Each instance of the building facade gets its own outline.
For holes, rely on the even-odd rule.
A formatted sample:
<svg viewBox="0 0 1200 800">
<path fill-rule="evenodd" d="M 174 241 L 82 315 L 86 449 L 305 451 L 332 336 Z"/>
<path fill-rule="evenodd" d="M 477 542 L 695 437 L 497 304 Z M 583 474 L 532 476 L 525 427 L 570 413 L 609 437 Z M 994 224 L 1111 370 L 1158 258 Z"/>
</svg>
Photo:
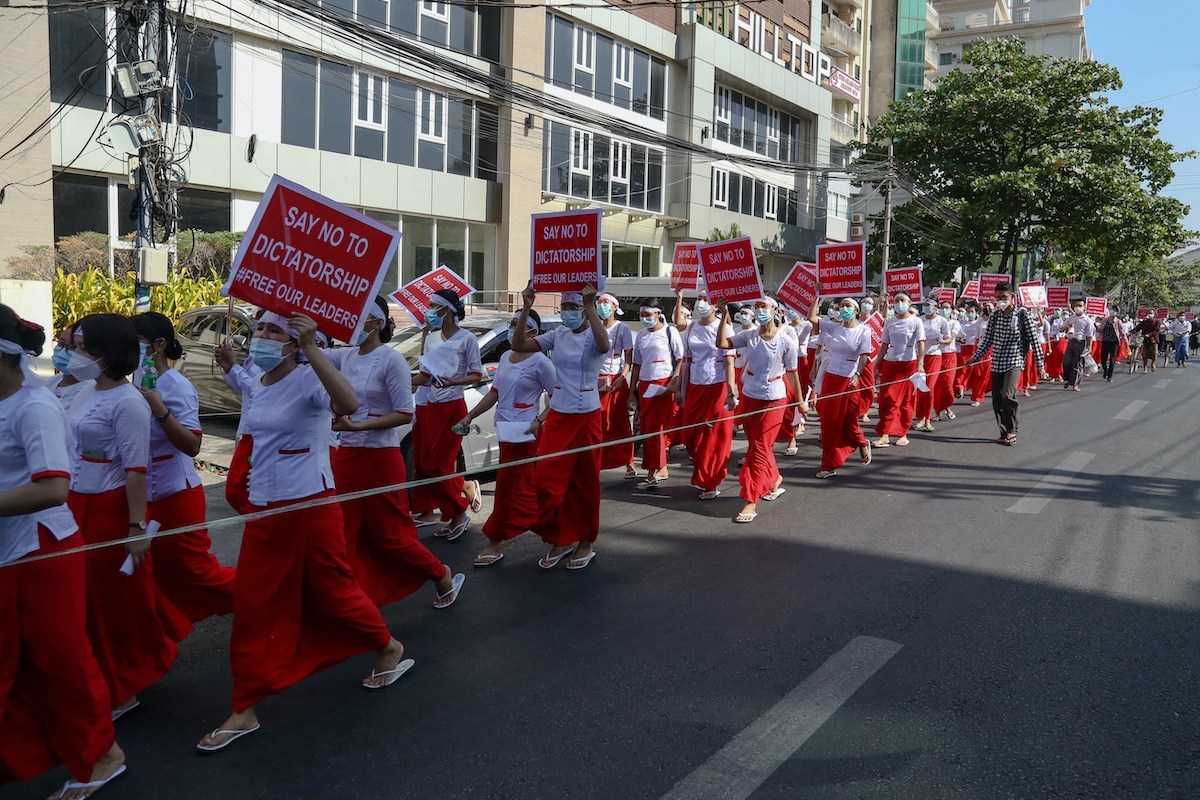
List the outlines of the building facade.
<svg viewBox="0 0 1200 800">
<path fill-rule="evenodd" d="M 1027 54 L 1079 61 L 1090 61 L 1094 57 L 1087 43 L 1084 13 L 1092 0 L 946 0 L 935 0 L 939 15 L 939 31 L 935 38 L 938 48 L 938 70 L 935 77 L 939 77 L 957 68 L 962 61 L 963 49 L 980 40 L 1004 37 L 1017 37 L 1023 41 Z"/>
<path fill-rule="evenodd" d="M 939 29 L 939 14 L 931 0 L 875 0 L 872 11 L 870 64 L 871 70 L 871 91 L 868 104 L 869 120 L 871 124 L 883 117 L 892 101 L 901 99 L 911 93 L 931 86 L 930 79 L 937 68 L 939 58 L 936 44 L 933 40 Z"/>
</svg>

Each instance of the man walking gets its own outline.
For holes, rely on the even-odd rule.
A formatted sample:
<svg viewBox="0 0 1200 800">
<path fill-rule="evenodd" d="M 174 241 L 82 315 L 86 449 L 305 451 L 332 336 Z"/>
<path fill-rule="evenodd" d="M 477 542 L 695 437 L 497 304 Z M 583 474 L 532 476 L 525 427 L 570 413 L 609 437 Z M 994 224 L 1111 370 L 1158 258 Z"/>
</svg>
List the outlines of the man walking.
<svg viewBox="0 0 1200 800">
<path fill-rule="evenodd" d="M 1189 340 L 1191 332 L 1191 323 L 1185 319 L 1185 312 L 1179 311 L 1176 320 L 1171 326 L 1171 332 L 1175 338 L 1175 368 L 1186 367 L 1189 356 Z"/>
<path fill-rule="evenodd" d="M 1012 285 L 1003 282 L 995 288 L 996 311 L 990 316 L 986 329 L 975 352 L 967 364 L 975 364 L 991 353 L 992 399 L 994 411 L 1001 435 L 995 442 L 1008 446 L 1015 444 L 1019 421 L 1016 395 L 1018 379 L 1024 368 L 1028 354 L 1031 350 L 1035 358 L 1039 377 L 1048 379 L 1044 364 L 1044 358 L 1032 320 L 1025 309 L 1015 309 L 1012 300 Z"/>
<path fill-rule="evenodd" d="M 1083 373 L 1083 361 L 1085 354 L 1090 353 L 1093 340 L 1095 336 L 1095 323 L 1084 312 L 1084 303 L 1081 299 L 1073 302 L 1073 315 L 1067 320 L 1070 331 L 1067 349 L 1063 359 L 1064 381 L 1064 389 L 1079 392 Z"/>
</svg>

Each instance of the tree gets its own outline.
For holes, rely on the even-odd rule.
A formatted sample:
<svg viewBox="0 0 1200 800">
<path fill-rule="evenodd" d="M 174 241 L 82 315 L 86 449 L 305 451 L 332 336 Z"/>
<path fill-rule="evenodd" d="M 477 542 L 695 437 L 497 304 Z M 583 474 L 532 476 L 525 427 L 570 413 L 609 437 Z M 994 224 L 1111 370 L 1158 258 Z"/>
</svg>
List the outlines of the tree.
<svg viewBox="0 0 1200 800">
<path fill-rule="evenodd" d="M 722 231 L 718 226 L 711 229 L 704 242 L 715 242 L 744 237 L 745 235 L 737 224 L 733 223 L 726 231 Z"/>
<path fill-rule="evenodd" d="M 948 257 L 967 267 L 998 253 L 1001 271 L 1016 273 L 1019 254 L 1034 247 L 1062 254 L 1055 266 L 1091 281 L 1117 282 L 1133 264 L 1167 255 L 1194 236 L 1181 226 L 1188 207 L 1158 193 L 1173 179 L 1175 164 L 1196 154 L 1178 151 L 1158 137 L 1162 111 L 1141 106 L 1126 110 L 1113 106 L 1105 94 L 1122 86 L 1117 69 L 1103 64 L 1027 56 L 1019 39 L 981 40 L 964 53 L 964 68 L 947 74 L 935 90 L 914 93 L 895 103 L 870 132 L 864 161 L 876 163 L 887 156 L 883 141 L 892 139 L 896 170 L 943 201 L 942 215 L 933 203 L 912 211 L 914 242 L 903 245 L 939 264 Z M 957 220 L 947 221 L 945 209 L 956 213 Z"/>
</svg>

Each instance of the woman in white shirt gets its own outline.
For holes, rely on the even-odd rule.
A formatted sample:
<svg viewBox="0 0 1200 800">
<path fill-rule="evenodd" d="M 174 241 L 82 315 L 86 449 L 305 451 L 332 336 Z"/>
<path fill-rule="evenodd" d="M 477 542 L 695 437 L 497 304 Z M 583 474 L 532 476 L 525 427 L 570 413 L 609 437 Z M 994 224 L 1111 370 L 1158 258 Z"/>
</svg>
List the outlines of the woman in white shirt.
<svg viewBox="0 0 1200 800">
<path fill-rule="evenodd" d="M 738 403 L 733 351 L 717 347 L 718 328 L 726 324 L 718 316 L 704 294 L 695 302 L 695 318 L 684 333 L 683 363 L 681 377 L 682 424 L 688 427 L 693 468 L 691 484 L 700 490 L 699 499 L 707 501 L 716 498 L 727 475 L 732 443 L 732 411 Z M 732 330 L 725 329 L 726 338 L 732 337 Z"/>
<path fill-rule="evenodd" d="M 193 460 L 199 452 L 202 438 L 197 393 L 191 383 L 170 365 L 184 353 L 169 319 L 156 311 L 134 315 L 133 323 L 146 357 L 152 359 L 157 372 L 156 389 L 139 389 L 151 408 L 150 459 L 147 475 L 148 518 L 167 530 L 204 523 L 206 516 L 206 496 Z M 210 616 L 232 614 L 235 569 L 221 565 L 210 551 L 212 542 L 204 529 L 155 539 L 152 546 L 155 579 L 161 591 L 194 623 Z"/>
<path fill-rule="evenodd" d="M 940 301 L 938 313 L 947 323 L 951 341 L 943 346 L 940 370 L 941 374 L 932 390 L 933 400 L 933 409 L 936 419 L 940 420 L 943 413 L 951 420 L 957 419 L 952 407 L 955 401 L 955 383 L 958 371 L 961 330 L 961 322 L 952 316 L 952 304 L 948 301 Z"/>
<path fill-rule="evenodd" d="M 1045 363 L 1045 367 L 1053 382 L 1057 383 L 1063 380 L 1063 359 L 1067 346 L 1067 330 L 1069 326 L 1063 309 L 1054 309 L 1049 319 L 1049 349 Z"/>
<path fill-rule="evenodd" d="M 540 414 L 542 397 L 554 391 L 555 367 L 543 353 L 517 352 L 511 349 L 502 355 L 489 391 L 459 424 L 467 426 L 493 406 L 500 447 L 500 466 L 497 474 L 494 494 L 497 499 L 491 515 L 481 528 L 489 543 L 474 560 L 475 567 L 488 567 L 504 558 L 503 544 L 533 528 L 539 519 L 535 466 L 542 420 Z M 540 330 L 541 318 L 531 309 L 525 322 L 527 339 L 534 339 Z M 518 315 L 509 322 L 508 340 L 511 347 Z"/>
<path fill-rule="evenodd" d="M 73 776 L 55 797 L 85 797 L 125 771 L 125 755 L 116 742 L 108 690 L 88 641 L 85 562 L 82 554 L 49 556 L 84 545 L 76 522 L 66 504 L 71 471 L 69 427 L 57 398 L 28 369 L 28 355 L 40 355 L 46 337 L 40 327 L 20 319 L 12 309 L 0 304 L 0 655 L 0 773 L 6 780 L 28 780 L 63 763 Z M 39 561 L 10 564 L 25 556 L 49 557 Z"/>
<path fill-rule="evenodd" d="M 978 407 L 983 399 L 985 391 L 983 380 L 986 376 L 988 387 L 990 387 L 990 374 L 986 366 L 982 363 L 971 364 L 970 362 L 978 347 L 978 343 L 986 328 L 986 320 L 980 317 L 978 304 L 973 300 L 968 300 L 965 307 L 963 319 L 960 324 L 960 369 L 962 390 L 964 395 L 970 398 L 972 407 Z"/>
<path fill-rule="evenodd" d="M 870 328 L 858 321 L 859 305 L 853 298 L 844 298 L 838 306 L 840 326 L 825 325 L 825 343 L 822 348 L 826 358 L 826 367 L 819 393 L 822 398 L 821 429 L 822 465 L 815 477 L 823 479 L 832 478 L 854 450 L 859 450 L 862 465 L 871 464 L 871 447 L 860 427 L 859 419 L 863 412 L 862 403 L 864 398 L 858 390 L 861 376 L 870 358 L 873 347 Z"/>
<path fill-rule="evenodd" d="M 306 503 L 334 495 L 334 482 L 329 463 L 329 415 L 353 415 L 359 406 L 355 390 L 316 345 L 314 320 L 298 313 L 286 318 L 269 311 L 258 320 L 249 353 L 263 373 L 253 384 L 245 422 L 254 443 L 248 498 L 258 511 L 272 510 L 277 513 L 245 523 L 241 544 L 230 647 L 233 714 L 196 745 L 205 752 L 217 751 L 259 728 L 255 705 L 263 699 L 349 657 L 375 650 L 376 666 L 362 684 L 364 689 L 381 689 L 391 685 L 413 665 L 400 642 L 392 637 L 378 610 L 353 577 L 347 558 L 340 507 L 335 503 L 305 507 Z M 309 363 L 298 362 L 301 352 Z"/>
<path fill-rule="evenodd" d="M 746 505 L 733 520 L 738 523 L 751 523 L 757 515 L 757 505 L 760 500 L 774 501 L 785 491 L 773 451 L 773 446 L 783 419 L 786 394 L 785 383 L 792 383 L 795 394 L 799 396 L 799 383 L 797 374 L 798 356 L 794 339 L 780 333 L 780 328 L 775 321 L 776 300 L 766 296 L 753 304 L 754 321 L 759 325 L 757 329 L 740 332 L 731 337 L 727 336 L 728 310 L 722 303 L 720 314 L 725 325 L 718 329 L 717 347 L 723 349 L 743 349 L 746 359 L 742 388 L 743 394 L 739 408 L 747 441 L 747 452 L 739 474 L 740 494 Z M 802 399 L 799 404 L 800 412 L 807 414 L 808 406 Z"/>
<path fill-rule="evenodd" d="M 638 475 L 634 462 L 634 446 L 629 408 L 631 387 L 630 378 L 634 337 L 629 326 L 617 318 L 621 311 L 618 299 L 610 293 L 599 293 L 596 302 L 596 310 L 608 334 L 610 347 L 602 365 L 599 389 L 603 424 L 603 442 L 622 442 L 601 448 L 601 470 L 625 467 L 625 479 L 636 479 Z"/>
<path fill-rule="evenodd" d="M 877 447 L 887 447 L 891 445 L 890 436 L 897 436 L 896 446 L 906 446 L 910 443 L 907 434 L 914 416 L 916 390 L 910 379 L 919 370 L 925 354 L 926 334 L 921 318 L 912 310 L 910 297 L 905 292 L 897 292 L 893 297 L 894 315 L 886 321 L 877 363 L 877 371 L 879 382 L 879 418 L 875 430 L 879 437 L 873 444 Z"/>
<path fill-rule="evenodd" d="M 46 388 L 53 392 L 60 401 L 64 409 L 69 409 L 79 393 L 93 385 L 94 381 L 80 381 L 69 372 L 70 355 L 73 347 L 73 336 L 77 323 L 72 323 L 61 331 L 56 341 L 51 360 L 58 373 L 46 383 Z"/>
<path fill-rule="evenodd" d="M 518 353 L 549 353 L 555 369 L 555 384 L 548 411 L 541 427 L 539 456 L 534 476 L 541 519 L 533 529 L 551 548 L 538 564 L 544 569 L 551 569 L 569 555 L 567 569 L 584 569 L 595 557 L 594 543 L 599 534 L 600 507 L 599 448 L 593 447 L 602 441 L 602 419 L 597 388 L 604 358 L 610 347 L 607 331 L 595 309 L 595 288 L 588 283 L 581 292 L 563 292 L 560 309 L 563 324 L 550 332 L 529 338 L 527 321 L 537 294 L 530 284 L 522 293 L 523 307 L 514 330 L 512 350 Z M 583 448 L 582 452 L 562 453 Z"/>
<path fill-rule="evenodd" d="M 677 411 L 675 396 L 678 386 L 678 376 L 683 354 L 682 337 L 673 325 L 667 325 L 662 307 L 647 305 L 639 309 L 640 319 L 644 327 L 635 338 L 632 361 L 633 365 L 632 382 L 637 387 L 639 402 L 639 433 L 649 437 L 642 440 L 642 468 L 646 470 L 646 478 L 638 484 L 638 488 L 653 490 L 668 478 L 667 457 L 669 438 L 663 431 L 670 427 Z"/>
<path fill-rule="evenodd" d="M 870 423 L 869 411 L 875 403 L 876 393 L 876 385 L 875 362 L 878 355 L 882 330 L 877 334 L 872 330 L 872 350 L 869 358 L 859 377 L 860 393 L 862 397 L 860 423 Z M 871 296 L 865 296 L 860 304 L 859 321 L 870 329 L 869 322 L 876 312 L 875 299 Z"/>
<path fill-rule="evenodd" d="M 947 318 L 941 315 L 937 302 L 931 299 L 926 299 L 923 305 L 924 314 L 922 320 L 925 336 L 925 354 L 922 367 L 928 391 L 917 391 L 916 395 L 914 415 L 917 421 L 914 430 L 932 432 L 933 399 L 939 385 L 945 377 L 942 373 L 943 351 L 953 343 Z"/>
<path fill-rule="evenodd" d="M 370 307 L 356 346 L 327 351 L 330 362 L 339 369 L 355 390 L 359 408 L 351 415 L 335 417 L 332 426 L 338 437 L 338 445 L 330 450 L 332 471 L 339 493 L 347 494 L 405 482 L 406 472 L 397 429 L 412 420 L 411 372 L 403 355 L 386 345 L 394 333 L 394 324 L 388 315 L 386 301 L 378 296 Z M 356 580 L 376 606 L 388 605 L 414 593 L 428 582 L 434 582 L 437 595 L 434 608 L 446 608 L 456 600 L 466 576 L 456 575 L 421 543 L 409 513 L 407 493 L 401 489 L 341 502 L 347 557 Z"/>
<path fill-rule="evenodd" d="M 457 324 L 466 316 L 463 302 L 453 290 L 443 289 L 431 296 L 425 320 L 430 332 L 425 340 L 419 375 L 413 379 L 413 387 L 427 387 L 428 402 L 420 407 L 413 430 L 412 439 L 416 478 L 423 479 L 455 475 L 463 437 L 451 429 L 467 412 L 463 387 L 480 382 L 483 372 L 477 337 Z M 437 482 L 414 487 L 412 494 L 412 509 L 426 520 L 436 510 L 444 526 L 435 535 L 453 542 L 464 533 L 470 521 L 468 510 L 477 511 L 480 505 L 478 481 L 465 482 L 463 476 L 454 476 Z"/>
</svg>

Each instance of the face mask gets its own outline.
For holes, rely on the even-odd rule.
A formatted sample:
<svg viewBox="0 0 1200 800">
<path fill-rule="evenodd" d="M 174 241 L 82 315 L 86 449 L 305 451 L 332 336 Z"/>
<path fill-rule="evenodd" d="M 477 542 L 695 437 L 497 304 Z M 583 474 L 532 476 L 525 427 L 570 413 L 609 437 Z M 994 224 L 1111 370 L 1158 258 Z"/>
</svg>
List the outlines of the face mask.
<svg viewBox="0 0 1200 800">
<path fill-rule="evenodd" d="M 583 320 L 583 314 L 582 310 L 562 310 L 560 314 L 562 323 L 571 330 L 575 330 L 579 328 Z"/>
<path fill-rule="evenodd" d="M 599 317 L 603 320 L 605 320 L 611 317 L 613 313 L 613 306 L 607 303 L 597 304 L 597 312 Z"/>
<path fill-rule="evenodd" d="M 946 308 L 942 308 L 938 311 L 943 318 L 949 318 L 951 313 L 950 309 Z"/>
<path fill-rule="evenodd" d="M 907 313 L 910 305 L 906 302 L 901 301 L 894 304 L 895 313 L 898 315 L 902 315 Z"/>
<path fill-rule="evenodd" d="M 871 314 L 874 310 L 874 306 L 873 302 L 864 301 L 861 305 L 862 312 L 866 314 Z"/>
<path fill-rule="evenodd" d="M 55 369 L 61 373 L 67 373 L 70 360 L 71 352 L 64 347 L 59 346 L 54 348 L 52 358 L 52 362 Z"/>
<path fill-rule="evenodd" d="M 894 317 L 896 312 L 893 308 L 888 308 L 886 314 L 887 317 L 890 318 Z"/>
<path fill-rule="evenodd" d="M 842 321 L 849 321 L 855 318 L 855 310 L 851 307 L 841 307 L 839 310 L 839 315 Z"/>
<path fill-rule="evenodd" d="M 1053 314 L 1054 318 L 1061 318 L 1062 314 L 1061 310 L 1055 310 Z"/>
<path fill-rule="evenodd" d="M 640 319 L 644 327 L 652 327 L 656 324 L 657 320 L 652 314 L 648 316 L 641 316 Z"/>
<path fill-rule="evenodd" d="M 828 312 L 828 316 L 830 320 L 835 321 L 838 319 L 838 309 L 834 308 L 830 308 Z"/>
<path fill-rule="evenodd" d="M 355 338 L 352 344 L 356 347 L 360 346 L 365 342 L 366 342 L 374 330 L 368 330 L 364 328 Z"/>
<path fill-rule="evenodd" d="M 428 327 L 434 330 L 440 329 L 443 322 L 442 318 L 439 312 L 432 310 L 428 310 L 425 315 L 425 319 Z"/>
<path fill-rule="evenodd" d="M 146 358 L 149 345 L 147 343 L 139 342 L 139 362 L 144 362 Z"/>
<path fill-rule="evenodd" d="M 977 315 L 973 312 L 968 312 L 966 316 L 967 320 L 969 321 L 973 321 L 976 319 Z"/>
<path fill-rule="evenodd" d="M 283 361 L 283 342 L 258 338 L 252 338 L 249 349 L 249 355 L 254 364 L 265 372 L 269 372 Z"/>
<path fill-rule="evenodd" d="M 1081 316 L 1083 313 L 1083 309 L 1082 307 L 1078 307 L 1074 309 L 1074 314 L 1077 316 Z"/>
<path fill-rule="evenodd" d="M 937 308 L 931 305 L 924 306 L 924 311 L 927 316 L 932 316 L 937 312 Z"/>
<path fill-rule="evenodd" d="M 695 313 L 698 318 L 707 318 L 712 312 L 712 306 L 708 303 L 699 300 L 695 305 Z"/>
<path fill-rule="evenodd" d="M 1000 310 L 1007 310 L 1011 304 L 1011 300 L 998 300 L 997 305 Z"/>
<path fill-rule="evenodd" d="M 788 309 L 786 313 L 786 319 L 790 322 L 795 322 L 799 317 L 799 313 L 793 310 Z"/>
<path fill-rule="evenodd" d="M 771 309 L 756 309 L 754 313 L 754 320 L 760 325 L 764 325 L 771 321 L 773 315 Z"/>
<path fill-rule="evenodd" d="M 71 351 L 68 359 L 67 372 L 80 381 L 94 380 L 100 376 L 102 370 L 98 360 L 76 351 Z"/>
<path fill-rule="evenodd" d="M 746 312 L 740 312 L 735 316 L 735 320 L 740 324 L 744 325 L 748 324 L 751 320 L 751 316 Z"/>
</svg>

